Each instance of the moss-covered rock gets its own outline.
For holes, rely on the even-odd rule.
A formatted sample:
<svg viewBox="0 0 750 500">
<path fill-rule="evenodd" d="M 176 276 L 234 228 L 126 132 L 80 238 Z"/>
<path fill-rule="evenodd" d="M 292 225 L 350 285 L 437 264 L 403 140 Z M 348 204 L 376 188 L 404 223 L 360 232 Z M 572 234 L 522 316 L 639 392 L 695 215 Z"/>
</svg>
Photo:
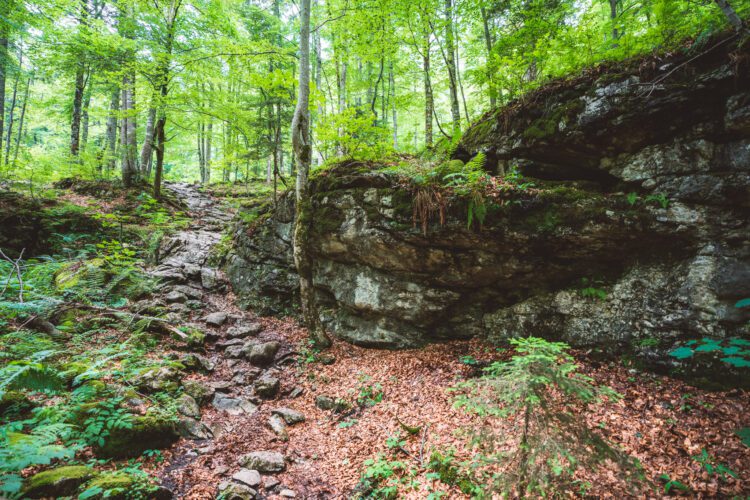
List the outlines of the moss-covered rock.
<svg viewBox="0 0 750 500">
<path fill-rule="evenodd" d="M 148 415 L 135 417 L 131 429 L 113 429 L 103 445 L 95 448 L 97 456 L 104 458 L 130 458 L 140 456 L 145 450 L 166 448 L 173 444 L 179 437 L 175 427 L 175 423 L 160 416 L 147 414 Z"/>
<path fill-rule="evenodd" d="M 94 493 L 87 498 L 96 499 L 106 498 L 112 500 L 126 499 L 128 490 L 134 485 L 134 481 L 132 477 L 125 473 L 116 471 L 103 473 L 94 478 L 81 488 L 81 493 L 85 491 L 93 492 L 98 490 L 98 493 Z"/>
<path fill-rule="evenodd" d="M 86 466 L 63 466 L 50 470 L 37 473 L 26 480 L 22 491 L 24 496 L 30 498 L 61 497 L 73 495 L 78 490 L 79 486 L 97 475 L 97 471 Z"/>
<path fill-rule="evenodd" d="M 24 392 L 20 391 L 13 391 L 13 390 L 4 393 L 0 399 L 0 415 L 9 415 L 11 414 L 18 415 L 22 414 L 30 409 L 34 406 L 33 402 L 28 398 Z"/>
</svg>

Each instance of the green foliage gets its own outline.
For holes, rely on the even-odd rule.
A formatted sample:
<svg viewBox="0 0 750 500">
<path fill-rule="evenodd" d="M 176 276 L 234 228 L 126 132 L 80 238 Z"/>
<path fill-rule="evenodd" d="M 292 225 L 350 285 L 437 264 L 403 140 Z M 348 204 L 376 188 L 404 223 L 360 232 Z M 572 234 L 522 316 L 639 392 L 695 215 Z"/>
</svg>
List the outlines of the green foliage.
<svg viewBox="0 0 750 500">
<path fill-rule="evenodd" d="M 708 474 L 717 477 L 722 481 L 727 481 L 728 477 L 736 478 L 738 477 L 737 473 L 732 470 L 725 465 L 719 462 L 712 456 L 708 453 L 706 449 L 702 449 L 701 454 L 692 458 L 697 461 Z"/>
<path fill-rule="evenodd" d="M 345 157 L 361 160 L 382 160 L 392 152 L 392 145 L 387 127 L 381 125 L 372 113 L 355 107 L 349 107 L 341 113 L 325 116 L 317 131 L 317 135 L 321 149 L 327 157 L 335 157 L 337 152 L 341 152 Z"/>
<path fill-rule="evenodd" d="M 603 460 L 608 459 L 619 465 L 621 471 L 635 488 L 638 480 L 637 468 L 629 458 L 611 446 L 595 432 L 589 429 L 580 413 L 580 407 L 607 399 L 616 399 L 619 395 L 608 388 L 595 385 L 592 379 L 577 372 L 577 366 L 566 345 L 532 338 L 510 340 L 518 353 L 509 362 L 495 362 L 486 369 L 483 377 L 458 384 L 457 406 L 484 417 L 511 417 L 520 430 L 519 436 L 508 436 L 496 431 L 491 422 L 479 429 L 470 430 L 473 445 L 480 449 L 473 466 L 477 472 L 488 476 L 474 482 L 486 485 L 486 493 L 507 495 L 546 494 L 571 490 L 575 489 L 574 474 L 580 467 L 593 468 Z M 505 465 L 500 471 L 485 468 L 489 464 L 501 462 Z M 509 445 L 513 451 L 505 451 Z"/>
<path fill-rule="evenodd" d="M 378 383 L 373 384 L 364 384 L 359 387 L 359 393 L 357 399 L 357 403 L 361 406 L 370 407 L 380 403 L 383 399 L 384 394 L 382 385 Z"/>
<path fill-rule="evenodd" d="M 750 429 L 749 427 L 744 427 L 735 432 L 745 446 L 750 447 Z"/>
<path fill-rule="evenodd" d="M 750 367 L 750 341 L 742 338 L 713 338 L 705 337 L 700 339 L 692 339 L 687 341 L 670 351 L 669 355 L 679 360 L 688 360 L 696 355 L 707 354 L 721 356 L 720 361 L 736 368 L 746 368 Z"/>
<path fill-rule="evenodd" d="M 361 488 L 368 492 L 362 498 L 381 499 L 394 499 L 398 498 L 400 488 L 410 488 L 416 486 L 414 477 L 416 473 L 415 469 L 405 462 L 400 460 L 393 460 L 383 454 L 379 454 L 376 458 L 365 460 L 364 464 L 366 467 L 360 480 Z"/>
<path fill-rule="evenodd" d="M 581 280 L 581 288 L 579 289 L 579 293 L 582 297 L 594 299 L 602 301 L 606 300 L 607 296 L 607 291 L 600 287 L 604 284 L 604 281 L 600 279 L 583 277 Z"/>
<path fill-rule="evenodd" d="M 677 480 L 672 480 L 668 474 L 663 474 L 658 477 L 664 484 L 663 490 L 665 494 L 669 494 L 672 489 L 677 490 L 683 492 L 691 491 L 688 486 Z"/>
</svg>

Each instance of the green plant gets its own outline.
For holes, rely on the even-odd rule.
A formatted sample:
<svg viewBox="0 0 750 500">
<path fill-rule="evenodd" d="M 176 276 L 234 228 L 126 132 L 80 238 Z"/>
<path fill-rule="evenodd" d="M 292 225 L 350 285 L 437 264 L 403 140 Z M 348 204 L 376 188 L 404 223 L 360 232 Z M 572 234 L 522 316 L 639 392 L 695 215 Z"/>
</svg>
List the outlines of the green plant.
<svg viewBox="0 0 750 500">
<path fill-rule="evenodd" d="M 604 284 L 603 280 L 595 278 L 585 278 L 581 278 L 581 284 L 582 288 L 579 289 L 579 294 L 585 298 L 590 298 L 598 300 L 606 300 L 607 296 L 607 291 L 600 287 Z"/>
<path fill-rule="evenodd" d="M 419 484 L 415 481 L 416 470 L 405 462 L 398 460 L 391 460 L 383 454 L 379 454 L 375 459 L 371 459 L 365 460 L 364 464 L 366 467 L 360 479 L 360 486 L 366 493 L 365 498 L 382 499 L 393 499 L 398 498 L 400 487 L 413 488 Z"/>
<path fill-rule="evenodd" d="M 368 376 L 361 379 L 363 383 L 359 388 L 357 402 L 360 406 L 369 407 L 373 406 L 381 402 L 384 396 L 382 384 L 378 383 L 372 384 L 364 383 L 369 380 Z"/>
<path fill-rule="evenodd" d="M 510 340 L 518 354 L 507 362 L 495 362 L 486 369 L 483 377 L 467 381 L 458 385 L 457 405 L 473 413 L 486 417 L 511 417 L 519 429 L 519 434 L 507 435 L 489 423 L 478 430 L 469 429 L 473 444 L 480 449 L 474 466 L 479 469 L 490 464 L 501 462 L 505 465 L 500 471 L 486 470 L 491 479 L 485 483 L 488 494 L 514 495 L 543 494 L 574 489 L 574 473 L 581 467 L 592 468 L 605 459 L 613 460 L 634 487 L 641 478 L 636 465 L 629 457 L 611 446 L 593 430 L 589 429 L 580 413 L 580 407 L 607 399 L 617 399 L 619 395 L 607 387 L 596 386 L 592 379 L 577 372 L 577 366 L 566 345 L 532 338 Z M 508 445 L 512 448 L 511 452 L 503 451 Z"/>
<path fill-rule="evenodd" d="M 638 194 L 634 192 L 631 192 L 626 195 L 626 199 L 628 203 L 630 206 L 634 206 L 638 200 Z"/>
<path fill-rule="evenodd" d="M 679 345 L 669 352 L 669 355 L 679 360 L 686 360 L 696 355 L 705 354 L 713 354 L 719 356 L 721 361 L 736 368 L 750 368 L 750 341 L 742 338 L 731 338 L 721 339 L 705 337 L 700 339 L 691 339 Z"/>
<path fill-rule="evenodd" d="M 711 456 L 706 449 L 702 449 L 701 454 L 691 457 L 698 462 L 709 475 L 714 475 L 723 481 L 727 481 L 728 477 L 736 478 L 738 477 L 737 473 L 722 463 L 718 462 L 715 457 Z"/>
<path fill-rule="evenodd" d="M 659 206 L 663 209 L 667 209 L 669 205 L 670 201 L 665 195 L 661 193 L 656 193 L 658 194 L 653 194 L 646 197 L 645 200 L 646 203 L 653 203 Z"/>
</svg>

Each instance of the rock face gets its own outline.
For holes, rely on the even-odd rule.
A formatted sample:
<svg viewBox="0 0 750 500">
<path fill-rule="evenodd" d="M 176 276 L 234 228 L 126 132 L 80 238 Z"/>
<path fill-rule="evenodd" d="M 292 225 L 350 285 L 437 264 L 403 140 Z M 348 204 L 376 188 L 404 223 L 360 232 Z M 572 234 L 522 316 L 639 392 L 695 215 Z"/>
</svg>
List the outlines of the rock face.
<svg viewBox="0 0 750 500">
<path fill-rule="evenodd" d="M 565 340 L 577 346 L 627 347 L 662 360 L 679 338 L 746 336 L 750 308 L 735 308 L 736 301 L 750 296 L 750 69 L 729 52 L 749 50 L 727 43 L 681 67 L 682 59 L 639 64 L 613 75 L 599 70 L 571 82 L 558 82 L 531 95 L 526 102 L 488 113 L 466 133 L 454 157 L 465 162 L 483 152 L 486 169 L 499 176 L 515 171 L 536 185 L 490 201 L 483 228 L 467 227 L 467 200 L 452 198 L 442 225 L 435 218 L 424 231 L 413 223 L 413 192 L 391 174 L 351 161 L 317 174 L 312 181 L 313 202 L 307 209 L 314 225 L 311 236 L 315 265 L 314 282 L 325 326 L 335 335 L 359 345 L 390 348 L 415 347 L 436 340 L 482 335 L 499 339 L 527 334 Z M 251 224 L 237 224 L 227 268 L 231 282 L 244 303 L 267 312 L 280 312 L 295 307 L 297 288 L 291 245 L 294 214 L 293 196 L 284 196 L 275 211 L 268 210 Z"/>
</svg>

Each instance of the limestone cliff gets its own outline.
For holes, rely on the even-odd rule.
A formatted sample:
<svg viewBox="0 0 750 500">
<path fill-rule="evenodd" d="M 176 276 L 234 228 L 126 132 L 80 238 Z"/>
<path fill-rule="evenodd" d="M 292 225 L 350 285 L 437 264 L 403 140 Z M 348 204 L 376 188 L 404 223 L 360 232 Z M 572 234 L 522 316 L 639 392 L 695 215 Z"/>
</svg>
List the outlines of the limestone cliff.
<svg viewBox="0 0 750 500">
<path fill-rule="evenodd" d="M 728 39 L 705 54 L 631 62 L 613 70 L 598 69 L 574 80 L 556 82 L 507 107 L 489 112 L 466 132 L 454 158 L 467 161 L 481 151 L 487 158 L 486 169 L 500 175 L 514 168 L 536 185 L 529 193 L 519 192 L 498 204 L 490 204 L 483 228 L 467 227 L 466 200 L 452 199 L 443 225 L 434 220 L 426 233 L 413 224 L 412 191 L 397 175 L 357 162 L 346 162 L 318 174 L 313 182 L 315 280 L 325 324 L 335 335 L 361 345 L 394 348 L 414 346 L 435 340 L 483 335 L 496 339 L 529 334 L 565 340 L 577 346 L 622 347 L 662 361 L 678 340 L 705 336 L 748 337 L 748 308 L 735 307 L 736 301 L 750 296 L 750 52 Z M 294 306 L 296 285 L 290 246 L 294 215 L 291 197 L 285 196 L 275 211 L 266 208 L 253 223 L 238 223 L 228 269 L 235 289 L 246 303 L 274 313 Z"/>
</svg>

